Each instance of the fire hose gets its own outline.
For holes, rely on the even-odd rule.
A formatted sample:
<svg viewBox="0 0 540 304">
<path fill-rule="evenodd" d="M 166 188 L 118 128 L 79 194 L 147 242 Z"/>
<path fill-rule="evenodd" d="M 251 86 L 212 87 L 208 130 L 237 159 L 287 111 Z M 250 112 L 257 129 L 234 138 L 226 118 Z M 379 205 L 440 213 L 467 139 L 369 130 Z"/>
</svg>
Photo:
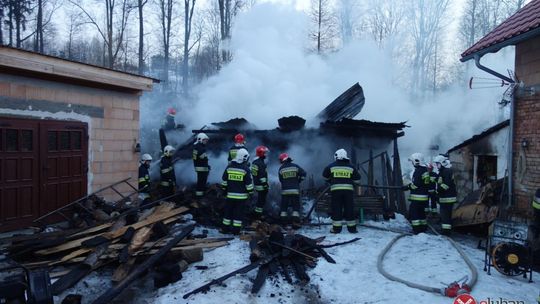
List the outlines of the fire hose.
<svg viewBox="0 0 540 304">
<path fill-rule="evenodd" d="M 450 297 L 452 298 L 464 293 L 469 293 L 477 282 L 478 276 L 477 270 L 469 258 L 460 246 L 452 239 L 446 236 L 442 236 L 445 238 L 449 241 L 458 252 L 466 263 L 470 270 L 472 275 L 470 280 L 468 280 L 468 276 L 466 276 L 449 284 L 445 287 L 433 287 L 420 284 L 405 280 L 397 277 L 387 272 L 383 266 L 384 259 L 386 255 L 395 243 L 403 237 L 413 235 L 410 233 L 402 233 L 391 240 L 378 256 L 377 263 L 378 271 L 387 279 L 401 283 L 413 288 Z M 431 225 L 429 225 L 430 229 L 437 235 L 441 236 Z"/>
</svg>

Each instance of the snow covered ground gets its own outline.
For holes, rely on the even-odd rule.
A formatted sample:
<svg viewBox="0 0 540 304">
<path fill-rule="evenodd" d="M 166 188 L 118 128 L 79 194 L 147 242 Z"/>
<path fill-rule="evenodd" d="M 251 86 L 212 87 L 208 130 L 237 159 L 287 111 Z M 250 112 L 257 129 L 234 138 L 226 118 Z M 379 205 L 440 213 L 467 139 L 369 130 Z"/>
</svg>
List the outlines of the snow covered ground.
<svg viewBox="0 0 540 304">
<path fill-rule="evenodd" d="M 278 276 L 268 280 L 257 295 L 253 295 L 249 292 L 257 270 L 227 280 L 225 286 L 213 286 L 209 292 L 193 295 L 184 301 L 183 295 L 211 280 L 249 264 L 249 252 L 248 243 L 237 239 L 231 241 L 230 245 L 205 252 L 204 260 L 193 265 L 209 266 L 204 270 L 199 270 L 192 266 L 183 274 L 183 279 L 159 290 L 153 290 L 151 279 L 142 280 L 124 292 L 118 302 L 143 303 L 336 303 L 454 303 L 454 299 L 410 288 L 402 284 L 388 280 L 377 271 L 377 258 L 382 249 L 395 237 L 397 233 L 361 227 L 358 234 L 349 234 L 346 230 L 338 235 L 328 234 L 329 226 L 310 226 L 297 231 L 309 237 L 326 236 L 325 244 L 346 241 L 358 236 L 362 239 L 354 243 L 326 249 L 328 253 L 336 260 L 338 264 L 331 264 L 320 258 L 315 268 L 307 271 L 312 280 L 305 286 L 296 285 L 292 286 Z M 439 287 L 470 274 L 467 266 L 453 246 L 442 237 L 429 234 L 420 234 L 416 236 L 407 236 L 398 241 L 386 256 L 384 268 L 393 275 L 426 285 Z M 472 296 L 480 303 L 501 304 L 501 298 L 509 303 L 535 303 L 540 290 L 538 273 L 534 273 L 535 283 L 530 283 L 522 277 L 505 277 L 494 269 L 490 275 L 483 271 L 484 252 L 474 247 L 474 241 L 464 242 L 463 248 L 477 268 L 479 276 L 478 281 L 472 292 Z M 110 273 L 94 273 L 74 287 L 63 294 L 59 299 L 70 293 L 82 293 L 84 303 L 89 303 L 106 289 L 110 283 Z M 368 222 L 367 224 L 403 231 L 410 229 L 405 219 L 398 215 L 398 219 L 387 222 Z M 210 230 L 210 236 L 221 236 L 216 230 Z"/>
</svg>

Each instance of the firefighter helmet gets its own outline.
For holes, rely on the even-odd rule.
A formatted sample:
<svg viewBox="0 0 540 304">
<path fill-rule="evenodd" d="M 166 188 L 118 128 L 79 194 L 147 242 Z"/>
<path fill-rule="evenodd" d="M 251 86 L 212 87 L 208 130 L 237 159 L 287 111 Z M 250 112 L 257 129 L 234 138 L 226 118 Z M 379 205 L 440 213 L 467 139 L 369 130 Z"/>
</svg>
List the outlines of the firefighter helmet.
<svg viewBox="0 0 540 304">
<path fill-rule="evenodd" d="M 261 145 L 256 148 L 256 156 L 258 157 L 262 157 L 266 156 L 266 152 L 267 154 L 269 150 L 266 146 Z"/>
<path fill-rule="evenodd" d="M 334 156 L 335 160 L 341 160 L 345 159 L 347 160 L 349 159 L 347 155 L 347 153 L 345 149 L 339 149 L 335 152 Z"/>
<path fill-rule="evenodd" d="M 440 165 L 446 168 L 450 168 L 451 166 L 450 160 L 445 156 L 443 155 L 439 155 L 434 158 L 434 162 L 437 163 L 442 164 Z"/>
<path fill-rule="evenodd" d="M 143 154 L 141 158 L 142 163 L 143 162 L 148 161 L 152 161 L 152 158 L 150 154 Z"/>
<path fill-rule="evenodd" d="M 411 161 L 414 166 L 425 166 L 424 157 L 422 153 L 414 153 L 409 157 L 409 161 Z"/>
<path fill-rule="evenodd" d="M 233 161 L 239 164 L 246 162 L 249 158 L 249 154 L 247 150 L 243 148 L 238 150 L 235 158 Z"/>
<path fill-rule="evenodd" d="M 171 109 L 170 107 L 167 111 L 168 115 L 175 116 L 176 114 L 176 109 L 171 107 Z"/>
<path fill-rule="evenodd" d="M 209 140 L 209 137 L 204 133 L 201 133 L 197 134 L 196 138 L 196 142 L 201 143 L 203 143 L 204 140 Z"/>
<path fill-rule="evenodd" d="M 173 146 L 169 145 L 167 145 L 163 150 L 165 156 L 172 156 L 172 155 L 174 152 L 175 148 Z"/>
<path fill-rule="evenodd" d="M 286 162 L 284 161 L 289 160 L 291 159 L 287 153 L 282 153 L 279 155 L 279 159 L 281 163 Z"/>
<path fill-rule="evenodd" d="M 240 133 L 236 135 L 235 134 L 234 141 L 237 144 L 244 144 L 245 142 L 245 138 L 243 134 Z"/>
</svg>

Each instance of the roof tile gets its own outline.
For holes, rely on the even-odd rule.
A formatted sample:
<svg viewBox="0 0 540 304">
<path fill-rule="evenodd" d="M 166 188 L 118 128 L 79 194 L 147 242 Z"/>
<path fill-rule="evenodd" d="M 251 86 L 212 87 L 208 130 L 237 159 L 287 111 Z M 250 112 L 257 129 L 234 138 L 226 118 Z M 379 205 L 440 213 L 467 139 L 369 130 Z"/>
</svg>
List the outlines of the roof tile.
<svg viewBox="0 0 540 304">
<path fill-rule="evenodd" d="M 505 41 L 509 39 L 530 31 L 540 27 L 540 0 L 533 0 L 507 19 L 485 36 L 478 41 L 471 47 L 461 54 L 461 57 L 465 57 L 478 52 L 489 47 Z"/>
</svg>

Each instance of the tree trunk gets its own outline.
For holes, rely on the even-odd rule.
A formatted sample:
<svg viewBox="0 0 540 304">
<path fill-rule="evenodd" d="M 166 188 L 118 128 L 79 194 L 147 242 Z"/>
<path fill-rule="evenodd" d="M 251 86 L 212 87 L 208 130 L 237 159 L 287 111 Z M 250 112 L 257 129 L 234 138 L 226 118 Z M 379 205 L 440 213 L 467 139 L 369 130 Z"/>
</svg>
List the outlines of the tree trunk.
<svg viewBox="0 0 540 304">
<path fill-rule="evenodd" d="M 9 22 L 8 26 L 9 30 L 9 46 L 13 46 L 13 22 L 14 8 L 13 3 L 10 3 L 9 6 L 9 12 L 8 16 Z"/>
<path fill-rule="evenodd" d="M 318 0 L 318 24 L 317 43 L 317 53 L 320 54 L 321 52 L 321 34 L 322 16 L 322 0 Z"/>
<path fill-rule="evenodd" d="M 34 44 L 34 51 L 37 52 L 43 53 L 43 0 L 38 0 L 37 6 L 38 12 L 37 10 L 36 25 L 36 33 Z"/>
<path fill-rule="evenodd" d="M 184 96 L 188 96 L 189 65 L 189 43 L 191 31 L 192 21 L 193 14 L 196 0 L 194 0 L 191 4 L 191 0 L 184 0 L 185 6 L 185 11 L 184 26 L 185 32 L 184 38 L 183 67 L 183 75 L 182 82 L 183 92 Z"/>
<path fill-rule="evenodd" d="M 138 74 L 143 75 L 144 71 L 144 61 L 143 57 L 144 47 L 144 27 L 143 29 L 144 24 L 143 13 L 143 9 L 144 5 L 143 0 L 138 0 L 139 20 L 139 44 L 138 65 Z"/>
<path fill-rule="evenodd" d="M 107 61 L 109 69 L 114 67 L 113 48 L 113 24 L 114 18 L 113 20 L 114 1 L 112 0 L 106 0 L 106 4 L 107 8 L 106 7 L 107 29 L 107 43 L 106 41 L 107 49 L 107 54 L 108 56 Z"/>
</svg>

